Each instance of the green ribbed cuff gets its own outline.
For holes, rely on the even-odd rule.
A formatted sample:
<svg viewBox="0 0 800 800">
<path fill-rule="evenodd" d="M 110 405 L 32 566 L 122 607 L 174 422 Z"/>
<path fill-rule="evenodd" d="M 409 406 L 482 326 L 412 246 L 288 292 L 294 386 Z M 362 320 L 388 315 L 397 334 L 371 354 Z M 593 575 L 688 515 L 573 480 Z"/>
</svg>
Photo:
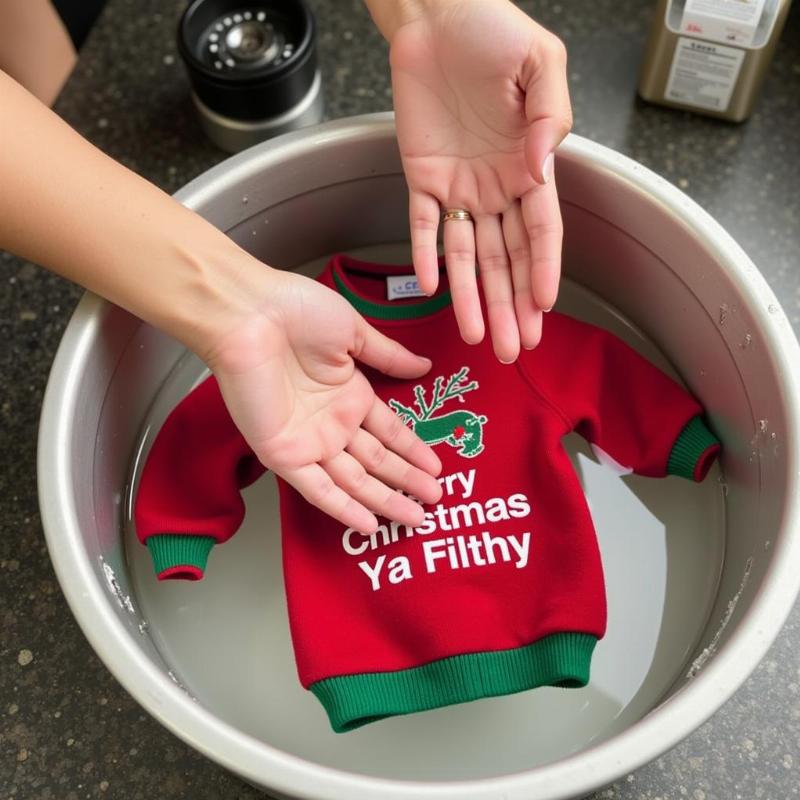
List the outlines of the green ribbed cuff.
<svg viewBox="0 0 800 800">
<path fill-rule="evenodd" d="M 203 573 L 206 567 L 208 556 L 216 541 L 214 537 L 197 535 L 169 534 L 157 534 L 147 538 L 145 542 L 152 557 L 154 568 L 158 575 L 171 568 L 184 566 L 193 567 Z"/>
<path fill-rule="evenodd" d="M 527 646 L 505 650 L 462 654 L 442 659 L 417 667 L 392 672 L 356 674 L 329 678 L 313 683 L 308 689 L 320 700 L 328 715 L 333 730 L 339 734 L 387 717 L 430 709 L 487 697 L 510 694 L 542 686 L 577 688 L 587 685 L 589 678 L 591 658 L 597 639 L 594 635 L 576 632 L 551 634 Z"/>
<path fill-rule="evenodd" d="M 709 430 L 699 415 L 689 420 L 681 431 L 672 448 L 667 465 L 667 473 L 698 481 L 703 479 L 710 465 L 720 448 L 720 443 L 716 436 Z"/>
</svg>

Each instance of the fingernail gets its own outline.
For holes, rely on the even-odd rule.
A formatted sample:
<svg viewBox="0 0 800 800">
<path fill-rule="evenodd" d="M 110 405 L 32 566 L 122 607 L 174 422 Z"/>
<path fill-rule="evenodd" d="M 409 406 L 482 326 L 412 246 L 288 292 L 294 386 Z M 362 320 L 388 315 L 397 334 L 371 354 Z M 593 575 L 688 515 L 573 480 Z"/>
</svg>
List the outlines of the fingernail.
<svg viewBox="0 0 800 800">
<path fill-rule="evenodd" d="M 375 524 L 365 528 L 359 532 L 366 536 L 370 536 L 376 533 L 379 527 L 376 519 Z"/>
<path fill-rule="evenodd" d="M 550 181 L 553 175 L 554 153 L 550 152 L 543 161 L 541 170 L 542 174 L 543 182 L 546 183 Z"/>
<path fill-rule="evenodd" d="M 545 313 L 551 312 L 550 311 L 552 310 L 553 306 L 549 306 L 551 307 L 541 309 Z"/>
</svg>

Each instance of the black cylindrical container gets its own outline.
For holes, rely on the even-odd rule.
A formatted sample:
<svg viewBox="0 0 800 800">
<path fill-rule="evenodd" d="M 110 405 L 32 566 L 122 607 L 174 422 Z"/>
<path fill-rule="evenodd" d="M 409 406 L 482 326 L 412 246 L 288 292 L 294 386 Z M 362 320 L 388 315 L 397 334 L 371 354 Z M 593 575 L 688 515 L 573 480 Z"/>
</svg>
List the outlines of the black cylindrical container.
<svg viewBox="0 0 800 800">
<path fill-rule="evenodd" d="M 193 97 L 206 133 L 217 145 L 230 152 L 235 152 L 274 135 L 320 121 L 322 114 L 321 80 L 316 55 L 316 27 L 312 13 L 302 0 L 192 0 L 182 17 L 178 29 L 178 49 L 187 67 L 193 90 Z"/>
</svg>

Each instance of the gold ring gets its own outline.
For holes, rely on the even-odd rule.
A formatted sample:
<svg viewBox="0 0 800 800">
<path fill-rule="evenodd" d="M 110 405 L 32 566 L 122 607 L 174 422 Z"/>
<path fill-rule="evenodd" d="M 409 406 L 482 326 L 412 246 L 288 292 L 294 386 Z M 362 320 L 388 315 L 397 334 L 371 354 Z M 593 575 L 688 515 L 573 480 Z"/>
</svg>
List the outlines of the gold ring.
<svg viewBox="0 0 800 800">
<path fill-rule="evenodd" d="M 471 221 L 474 219 L 468 210 L 455 208 L 445 210 L 442 215 L 442 221 L 445 222 L 452 220 L 467 221 Z"/>
</svg>

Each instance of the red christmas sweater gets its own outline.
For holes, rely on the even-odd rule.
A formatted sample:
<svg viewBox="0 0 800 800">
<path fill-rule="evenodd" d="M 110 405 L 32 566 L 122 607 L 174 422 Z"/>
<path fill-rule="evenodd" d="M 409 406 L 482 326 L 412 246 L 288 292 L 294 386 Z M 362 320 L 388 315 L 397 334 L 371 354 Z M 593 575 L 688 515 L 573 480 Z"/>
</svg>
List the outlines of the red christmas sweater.
<svg viewBox="0 0 800 800">
<path fill-rule="evenodd" d="M 573 430 L 635 472 L 654 478 L 673 474 L 700 481 L 719 451 L 719 442 L 703 423 L 701 406 L 681 387 L 611 333 L 554 311 L 544 316 L 542 343 L 509 366 L 498 363 L 487 337 L 480 345 L 466 345 L 459 335 L 445 279 L 435 295 L 386 301 L 387 275 L 410 274 L 410 268 L 366 263 L 341 255 L 333 258 L 318 279 L 345 296 L 371 323 L 415 352 L 432 358 L 434 368 L 422 379 L 404 381 L 365 369 L 374 391 L 441 456 L 443 496 L 416 529 L 383 518 L 378 532 L 369 536 L 347 528 L 310 504 L 278 477 L 283 566 L 291 632 L 300 682 L 320 699 L 336 732 L 347 731 L 382 718 L 541 686 L 580 687 L 588 683 L 593 649 L 606 630 L 606 600 L 600 554 L 587 503 L 561 440 Z M 228 416 L 215 379 L 210 376 L 175 408 L 156 438 L 143 471 L 135 505 L 136 535 L 149 549 L 159 579 L 201 579 L 212 547 L 233 537 L 246 511 L 239 491 L 265 471 Z"/>
</svg>

